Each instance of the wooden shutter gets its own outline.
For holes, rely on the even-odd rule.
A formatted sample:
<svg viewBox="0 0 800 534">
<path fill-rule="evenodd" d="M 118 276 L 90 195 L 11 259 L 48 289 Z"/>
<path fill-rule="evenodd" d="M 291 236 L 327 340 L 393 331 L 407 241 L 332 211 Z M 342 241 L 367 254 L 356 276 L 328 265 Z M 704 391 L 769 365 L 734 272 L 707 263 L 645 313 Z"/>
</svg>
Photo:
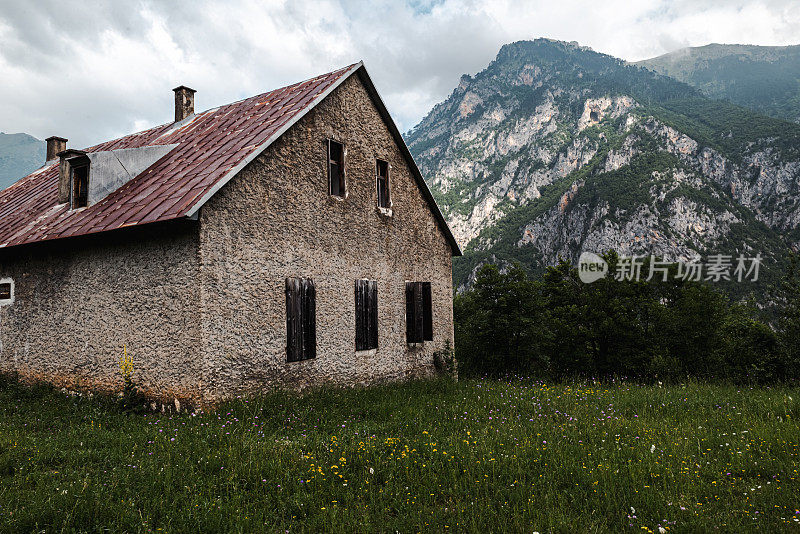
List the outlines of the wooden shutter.
<svg viewBox="0 0 800 534">
<path fill-rule="evenodd" d="M 378 321 L 377 298 L 377 281 L 363 280 L 355 280 L 355 303 L 356 325 L 355 331 L 356 343 L 356 350 L 367 350 L 377 348 L 378 344 L 378 336 L 377 327 Z"/>
<path fill-rule="evenodd" d="M 346 169 L 347 149 L 344 144 L 340 144 L 341 148 L 340 171 L 340 196 L 344 198 L 346 195 Z"/>
<path fill-rule="evenodd" d="M 423 314 L 422 282 L 406 282 L 406 316 L 407 338 L 407 343 L 418 343 L 423 342 L 423 323 L 424 319 Z"/>
<path fill-rule="evenodd" d="M 310 279 L 302 279 L 302 286 L 303 295 L 302 302 L 302 336 L 303 350 L 302 359 L 316 358 L 316 325 L 315 316 L 316 294 L 314 282 Z"/>
<path fill-rule="evenodd" d="M 405 294 L 406 296 L 406 331 L 407 343 L 414 343 L 415 335 L 414 328 L 415 324 L 414 315 L 414 282 L 406 282 Z"/>
<path fill-rule="evenodd" d="M 368 294 L 369 326 L 369 338 L 368 340 L 370 348 L 378 349 L 378 310 L 377 287 L 377 281 L 369 281 L 367 296 Z"/>
<path fill-rule="evenodd" d="M 286 297 L 287 352 L 287 362 L 294 362 L 302 359 L 302 347 L 303 343 L 301 334 L 302 330 L 301 317 L 301 280 L 296 278 L 287 278 L 285 283 Z"/>
<path fill-rule="evenodd" d="M 286 283 L 287 354 L 287 362 L 293 362 L 316 357 L 315 293 L 315 285 L 311 279 L 287 278 Z"/>
<path fill-rule="evenodd" d="M 423 313 L 423 337 L 425 341 L 433 341 L 433 336 L 432 304 L 432 291 L 430 282 L 421 282 Z"/>
<path fill-rule="evenodd" d="M 355 329 L 355 338 L 356 350 L 364 350 L 367 348 L 365 312 L 365 280 L 355 280 L 354 289 L 356 322 Z"/>
</svg>

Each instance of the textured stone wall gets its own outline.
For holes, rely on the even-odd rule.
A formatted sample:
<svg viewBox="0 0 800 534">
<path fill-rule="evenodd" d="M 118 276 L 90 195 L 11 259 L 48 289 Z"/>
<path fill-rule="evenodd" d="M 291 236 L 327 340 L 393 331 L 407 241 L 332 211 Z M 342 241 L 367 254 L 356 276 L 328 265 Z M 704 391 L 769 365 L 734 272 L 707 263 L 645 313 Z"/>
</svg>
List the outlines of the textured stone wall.
<svg viewBox="0 0 800 534">
<path fill-rule="evenodd" d="M 200 243 L 204 372 L 203 381 L 212 397 L 216 398 L 278 386 L 301 387 L 326 383 L 357 384 L 433 373 L 433 353 L 453 337 L 452 308 L 451 251 L 397 146 L 358 78 L 352 76 L 221 190 L 200 211 Z M 312 277 L 317 287 L 317 359 L 286 363 L 285 290 L 286 277 Z M 434 341 L 410 348 L 405 341 L 405 281 L 432 281 Z M 355 352 L 354 280 L 362 278 L 378 280 L 379 345 L 376 351 Z M 346 144 L 347 196 L 343 201 L 328 195 L 325 140 L 331 138 Z M 391 216 L 382 215 L 376 207 L 375 158 L 390 161 Z"/>
<path fill-rule="evenodd" d="M 11 276 L 15 282 L 15 302 L 0 308 L 0 372 L 17 372 L 22 379 L 45 380 L 67 388 L 119 391 L 123 383 L 118 367 L 124 344 L 133 358 L 135 370 L 134 379 L 148 394 L 167 400 L 176 398 L 200 400 L 201 385 L 198 381 L 200 367 L 197 262 L 198 225 L 177 222 L 173 224 L 21 247 L 0 251 L 0 277 Z"/>
</svg>

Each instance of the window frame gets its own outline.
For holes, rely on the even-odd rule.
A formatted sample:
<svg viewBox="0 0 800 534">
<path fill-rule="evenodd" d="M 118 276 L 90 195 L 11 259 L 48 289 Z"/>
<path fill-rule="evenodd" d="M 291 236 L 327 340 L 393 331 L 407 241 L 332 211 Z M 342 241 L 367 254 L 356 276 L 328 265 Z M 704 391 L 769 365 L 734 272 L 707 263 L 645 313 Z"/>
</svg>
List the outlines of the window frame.
<svg viewBox="0 0 800 534">
<path fill-rule="evenodd" d="M 285 279 L 286 305 L 286 359 L 287 363 L 303 361 L 316 358 L 316 288 L 312 278 L 304 278 L 290 277 Z"/>
<path fill-rule="evenodd" d="M 6 297 L 0 292 L 0 306 L 8 305 L 13 303 L 15 299 L 15 284 L 12 278 L 7 277 L 5 278 L 0 278 L 0 287 L 8 286 L 8 296 Z"/>
<path fill-rule="evenodd" d="M 342 200 L 347 198 L 348 192 L 346 174 L 346 154 L 347 150 L 345 144 L 329 137 L 326 142 L 328 185 L 328 192 L 331 197 Z M 332 168 L 335 164 L 339 169 L 339 178 L 337 188 L 339 193 L 334 193 Z M 340 160 L 336 161 L 332 158 L 332 145 L 338 145 L 341 149 L 340 156 Z"/>
<path fill-rule="evenodd" d="M 379 209 L 389 210 L 392 206 L 391 193 L 391 164 L 387 161 L 376 157 L 376 183 L 377 205 Z M 385 183 L 385 205 L 383 202 L 382 204 L 381 185 L 382 178 Z M 381 164 L 385 166 L 386 173 L 384 177 L 380 174 L 381 168 Z"/>
<path fill-rule="evenodd" d="M 74 210 L 88 207 L 88 201 L 90 170 L 90 162 L 81 158 L 74 158 L 78 161 L 70 161 L 70 208 Z M 82 203 L 78 204 L 76 200 L 76 171 L 86 172 L 81 178 L 81 181 L 84 182 L 84 193 L 80 197 Z"/>
</svg>

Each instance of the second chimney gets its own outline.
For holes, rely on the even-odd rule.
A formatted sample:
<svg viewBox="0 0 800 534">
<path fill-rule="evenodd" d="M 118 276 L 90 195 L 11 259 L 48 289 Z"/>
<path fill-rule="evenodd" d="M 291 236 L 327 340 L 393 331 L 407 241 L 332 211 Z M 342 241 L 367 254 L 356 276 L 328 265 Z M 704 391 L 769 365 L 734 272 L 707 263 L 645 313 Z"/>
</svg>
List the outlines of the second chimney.
<svg viewBox="0 0 800 534">
<path fill-rule="evenodd" d="M 196 91 L 185 86 L 180 86 L 173 89 L 175 96 L 175 122 L 179 122 L 194 114 L 194 95 Z"/>
<path fill-rule="evenodd" d="M 58 153 L 66 150 L 67 143 L 67 139 L 55 136 L 51 136 L 46 139 L 46 161 L 50 161 L 56 158 Z"/>
</svg>

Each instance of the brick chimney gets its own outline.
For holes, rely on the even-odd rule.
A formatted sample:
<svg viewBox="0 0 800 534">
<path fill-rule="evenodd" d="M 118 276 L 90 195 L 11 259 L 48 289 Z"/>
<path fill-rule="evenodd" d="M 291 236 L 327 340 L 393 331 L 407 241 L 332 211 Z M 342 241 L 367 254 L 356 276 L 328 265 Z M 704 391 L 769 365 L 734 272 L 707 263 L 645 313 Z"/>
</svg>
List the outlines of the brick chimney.
<svg viewBox="0 0 800 534">
<path fill-rule="evenodd" d="M 68 139 L 63 138 L 55 136 L 51 136 L 46 139 L 46 161 L 50 161 L 55 159 L 58 153 L 66 150 L 67 143 Z"/>
<path fill-rule="evenodd" d="M 175 122 L 179 122 L 194 114 L 194 95 L 196 91 L 185 86 L 180 86 L 173 89 L 175 96 Z"/>
</svg>

